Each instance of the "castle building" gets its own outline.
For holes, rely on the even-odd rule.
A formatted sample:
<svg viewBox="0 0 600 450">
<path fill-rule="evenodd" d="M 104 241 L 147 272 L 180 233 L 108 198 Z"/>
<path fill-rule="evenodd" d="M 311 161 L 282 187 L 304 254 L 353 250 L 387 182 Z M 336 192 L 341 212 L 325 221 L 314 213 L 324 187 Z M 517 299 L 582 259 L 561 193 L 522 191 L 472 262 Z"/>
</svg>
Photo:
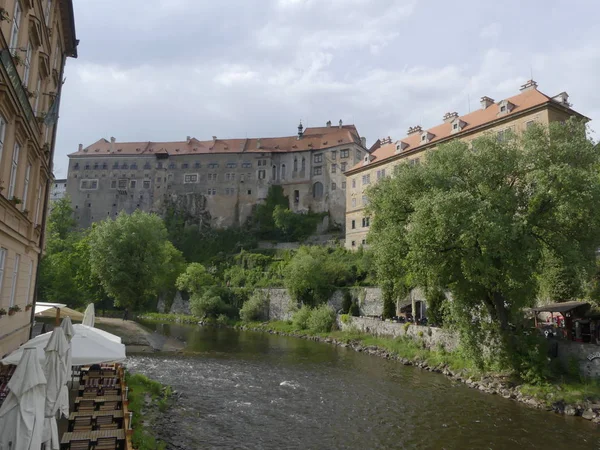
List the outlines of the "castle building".
<svg viewBox="0 0 600 450">
<path fill-rule="evenodd" d="M 76 57 L 78 42 L 75 35 L 74 16 L 72 0 L 3 0 L 0 10 L 0 246 L 0 358 L 15 349 L 29 339 L 34 310 L 37 270 L 44 243 L 44 233 L 49 187 L 53 180 L 52 165 L 64 65 L 67 57 Z"/>
<path fill-rule="evenodd" d="M 389 138 L 379 139 L 371 148 L 361 162 L 344 173 L 347 179 L 346 200 L 346 248 L 354 249 L 367 244 L 367 235 L 372 221 L 365 209 L 368 204 L 367 189 L 382 178 L 393 174 L 394 167 L 400 163 L 419 164 L 425 152 L 454 139 L 469 142 L 487 133 L 495 134 L 499 140 L 503 140 L 509 133 L 521 133 L 534 123 L 546 125 L 555 121 L 563 121 L 572 116 L 585 117 L 572 109 L 565 91 L 551 98 L 539 91 L 535 82 L 531 80 L 522 86 L 518 95 L 496 102 L 488 97 L 481 97 L 481 108 L 462 116 L 455 112 L 445 114 L 441 124 L 429 129 L 422 129 L 420 125 L 409 128 L 407 136 L 394 142 Z"/>
<path fill-rule="evenodd" d="M 66 195 L 67 179 L 55 179 L 51 185 L 49 202 L 51 207 L 52 203 L 65 197 Z"/>
<path fill-rule="evenodd" d="M 117 142 L 115 138 L 100 140 L 69 155 L 67 188 L 79 227 L 88 227 L 94 222 L 113 217 L 122 211 L 130 213 L 136 210 L 161 213 L 170 205 L 175 204 L 195 217 L 207 217 L 213 227 L 228 227 L 244 224 L 252 212 L 254 206 L 266 198 L 270 186 L 278 184 L 289 198 L 290 209 L 296 212 L 329 212 L 330 220 L 344 227 L 346 183 L 343 172 L 361 161 L 366 153 L 366 142 L 359 134 L 354 125 L 343 125 L 341 120 L 336 127 L 327 122 L 326 127 L 306 128 L 299 124 L 297 135 L 284 137 L 241 139 L 220 139 L 215 135 L 210 141 L 201 141 L 189 136 L 181 142 Z"/>
</svg>

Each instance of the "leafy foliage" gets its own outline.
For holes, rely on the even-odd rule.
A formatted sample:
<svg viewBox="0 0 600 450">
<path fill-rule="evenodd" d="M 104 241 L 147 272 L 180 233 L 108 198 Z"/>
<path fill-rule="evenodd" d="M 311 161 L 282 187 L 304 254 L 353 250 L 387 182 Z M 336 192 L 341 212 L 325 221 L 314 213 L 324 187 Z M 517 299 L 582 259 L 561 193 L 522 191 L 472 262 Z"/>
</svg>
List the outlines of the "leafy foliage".
<svg viewBox="0 0 600 450">
<path fill-rule="evenodd" d="M 181 273 L 177 279 L 175 284 L 178 290 L 185 291 L 191 294 L 195 294 L 200 293 L 207 288 L 216 284 L 216 280 L 201 263 L 191 263 L 186 268 L 185 272 Z"/>
<path fill-rule="evenodd" d="M 496 343 L 498 351 L 490 355 L 502 365 L 523 372 L 528 352 L 523 350 L 524 334 L 518 319 L 521 308 L 533 305 L 537 294 L 541 263 L 546 251 L 557 257 L 563 267 L 588 274 L 595 260 L 595 250 L 600 243 L 600 212 L 595 206 L 600 199 L 600 181 L 598 175 L 599 154 L 587 138 L 584 124 L 573 119 L 564 124 L 554 123 L 548 128 L 533 126 L 522 137 L 500 142 L 489 135 L 476 140 L 471 145 L 455 141 L 427 154 L 426 163 L 418 166 L 399 164 L 394 177 L 385 179 L 370 190 L 371 209 L 375 216 L 370 236 L 379 278 L 393 292 L 410 286 L 447 287 L 453 296 L 452 314 L 466 342 L 482 355 L 481 342 Z"/>
<path fill-rule="evenodd" d="M 293 316 L 292 320 L 293 324 L 296 328 L 300 330 L 304 330 L 308 328 L 309 324 L 309 320 L 311 315 L 311 308 L 307 305 L 303 305 Z"/>
<path fill-rule="evenodd" d="M 127 307 L 133 310 L 141 310 L 147 307 L 149 300 L 156 297 L 161 289 L 160 282 L 165 279 L 165 271 L 174 272 L 170 277 L 175 277 L 180 265 L 169 265 L 178 254 L 167 239 L 167 232 L 163 222 L 158 216 L 137 211 L 130 215 L 120 213 L 115 220 L 108 219 L 94 225 L 90 232 L 90 261 L 92 273 L 96 274 L 106 292 L 114 299 L 117 306 Z"/>
<path fill-rule="evenodd" d="M 268 319 L 267 315 L 268 309 L 268 297 L 262 291 L 255 291 L 248 301 L 245 302 L 240 310 L 239 314 L 241 319 L 246 322 L 262 320 Z"/>
<path fill-rule="evenodd" d="M 297 302 L 314 306 L 326 301 L 336 287 L 349 286 L 365 282 L 369 276 L 369 254 L 364 252 L 350 252 L 339 247 L 312 247 L 302 246 L 294 255 L 284 270 L 284 284 L 292 296 Z"/>
<path fill-rule="evenodd" d="M 312 310 L 307 324 L 309 329 L 314 332 L 323 333 L 331 332 L 333 328 L 336 321 L 336 313 L 328 304 L 324 304 L 317 307 Z"/>
</svg>

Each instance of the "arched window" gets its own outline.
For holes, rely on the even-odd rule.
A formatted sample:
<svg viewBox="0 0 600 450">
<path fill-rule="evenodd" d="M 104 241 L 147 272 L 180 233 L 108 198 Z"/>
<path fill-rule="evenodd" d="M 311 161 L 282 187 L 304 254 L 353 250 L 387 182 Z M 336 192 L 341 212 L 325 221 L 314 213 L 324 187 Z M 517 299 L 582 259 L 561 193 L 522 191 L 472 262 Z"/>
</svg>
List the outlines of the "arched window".
<svg viewBox="0 0 600 450">
<path fill-rule="evenodd" d="M 296 172 L 298 171 L 298 161 L 296 157 L 294 159 L 293 171 Z"/>
<path fill-rule="evenodd" d="M 281 165 L 280 173 L 281 179 L 285 179 L 286 175 L 286 165 L 284 164 Z"/>
<path fill-rule="evenodd" d="M 323 196 L 323 184 L 320 182 L 315 182 L 313 186 L 313 198 L 316 199 L 321 199 Z"/>
<path fill-rule="evenodd" d="M 276 165 L 273 165 L 272 168 L 272 177 L 273 179 L 277 179 L 277 169 Z"/>
<path fill-rule="evenodd" d="M 305 158 L 303 157 L 302 156 L 302 161 L 301 170 L 303 171 L 305 170 L 306 162 Z"/>
</svg>

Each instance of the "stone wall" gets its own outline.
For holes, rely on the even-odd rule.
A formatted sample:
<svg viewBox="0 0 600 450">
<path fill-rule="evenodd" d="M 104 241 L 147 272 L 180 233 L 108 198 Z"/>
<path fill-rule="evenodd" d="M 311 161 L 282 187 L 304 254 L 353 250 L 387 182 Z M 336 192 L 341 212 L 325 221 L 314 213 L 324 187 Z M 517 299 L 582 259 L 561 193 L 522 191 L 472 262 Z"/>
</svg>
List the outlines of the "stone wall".
<svg viewBox="0 0 600 450">
<path fill-rule="evenodd" d="M 564 367 L 568 368 L 573 360 L 577 361 L 581 375 L 590 378 L 596 378 L 600 377 L 600 346 L 594 344 L 584 343 L 562 340 L 556 340 L 558 347 L 558 357 Z"/>
<path fill-rule="evenodd" d="M 410 337 L 424 344 L 428 348 L 437 348 L 441 346 L 448 351 L 453 351 L 458 347 L 459 339 L 457 335 L 441 328 L 422 326 L 412 324 L 406 325 L 406 324 L 390 322 L 372 318 L 364 317 L 348 317 L 348 321 L 345 323 L 338 319 L 338 325 L 343 331 L 353 329 L 379 336 L 397 337 L 404 336 Z"/>
<path fill-rule="evenodd" d="M 191 314 L 190 305 L 190 300 L 189 296 L 186 292 L 177 291 L 170 311 L 171 314 Z"/>
<path fill-rule="evenodd" d="M 293 304 L 291 297 L 286 289 L 263 289 L 262 291 L 269 297 L 269 312 L 268 316 L 269 320 L 290 320 L 292 316 L 294 302 Z"/>
</svg>

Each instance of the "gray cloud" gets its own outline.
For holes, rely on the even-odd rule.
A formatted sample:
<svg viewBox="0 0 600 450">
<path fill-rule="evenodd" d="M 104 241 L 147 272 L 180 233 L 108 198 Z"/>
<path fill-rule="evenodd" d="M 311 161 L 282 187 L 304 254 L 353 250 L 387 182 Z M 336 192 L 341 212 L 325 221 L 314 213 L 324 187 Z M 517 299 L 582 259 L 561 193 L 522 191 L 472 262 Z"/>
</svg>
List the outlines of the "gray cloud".
<svg viewBox="0 0 600 450">
<path fill-rule="evenodd" d="M 66 154 L 75 151 L 79 142 L 88 145 L 102 137 L 114 136 L 119 140 L 181 140 L 191 134 L 198 138 L 285 135 L 294 134 L 299 118 L 308 126 L 322 125 L 328 120 L 354 122 L 370 144 L 380 136 L 402 137 L 409 126 L 421 123 L 425 128 L 439 123 L 445 111 L 456 111 L 462 114 L 478 106 L 478 99 L 485 94 L 498 100 L 514 94 L 532 72 L 542 91 L 552 95 L 567 90 L 576 109 L 594 119 L 600 119 L 600 95 L 594 79 L 600 68 L 600 37 L 594 31 L 593 17 L 600 13 L 600 4 L 577 0 L 483 2 L 467 0 L 460 3 L 430 0 L 237 0 L 206 1 L 192 0 L 74 0 L 78 35 L 81 40 L 78 59 L 68 61 L 55 163 L 57 176 L 66 176 Z"/>
</svg>

